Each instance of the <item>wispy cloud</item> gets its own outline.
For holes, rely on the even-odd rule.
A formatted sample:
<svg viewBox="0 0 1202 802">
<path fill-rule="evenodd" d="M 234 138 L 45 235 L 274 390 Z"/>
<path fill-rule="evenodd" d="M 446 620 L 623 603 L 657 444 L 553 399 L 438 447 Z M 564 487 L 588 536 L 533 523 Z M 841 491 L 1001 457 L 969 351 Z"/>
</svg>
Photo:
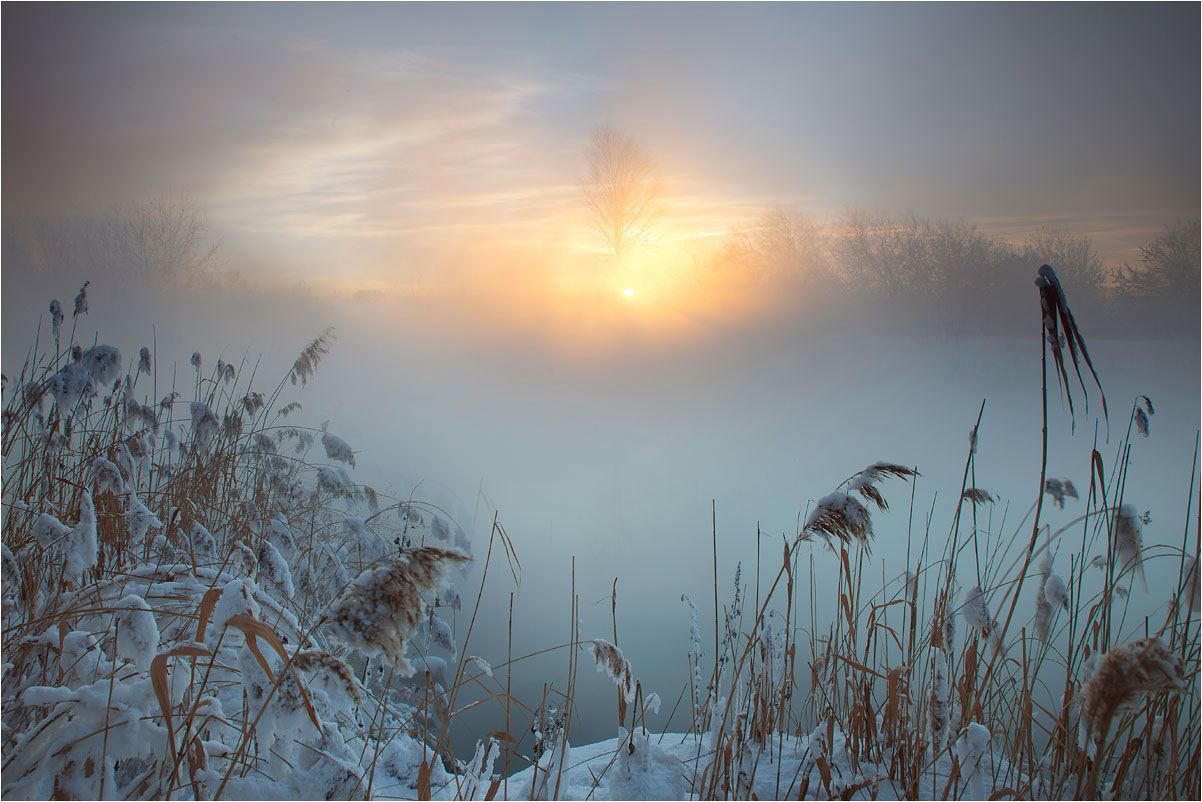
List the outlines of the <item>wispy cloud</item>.
<svg viewBox="0 0 1202 802">
<path fill-rule="evenodd" d="M 1090 239 L 1106 260 L 1115 263 L 1138 259 L 1140 246 L 1145 246 L 1162 231 L 1166 222 L 1197 217 L 1197 210 L 1162 208 L 1139 210 L 1049 213 L 1030 215 L 1013 215 L 978 218 L 974 220 L 986 233 L 1016 243 L 1027 242 L 1032 234 L 1048 229 Z"/>
<path fill-rule="evenodd" d="M 1110 260 L 1132 258 L 1166 219 L 1197 215 L 1196 151 L 1178 147 L 1196 130 L 1196 116 L 1154 104 L 1148 77 L 1092 67 L 1081 75 L 1086 112 L 1068 114 L 1057 83 L 1030 79 L 1041 70 L 1006 72 L 1013 59 L 1008 36 L 955 47 L 964 70 L 948 71 L 939 13 L 903 10 L 838 24 L 807 21 L 805 12 L 756 12 L 738 17 L 600 7 L 533 15 L 506 7 L 458 9 L 450 16 L 427 7 L 365 7 L 353 20 L 318 4 L 280 12 L 265 6 L 83 6 L 53 15 L 42 7 L 7 4 L 4 10 L 4 212 L 100 214 L 110 204 L 173 191 L 191 194 L 206 208 L 229 257 L 248 265 L 296 265 L 298 273 L 337 258 L 354 270 L 445 271 L 453 255 L 499 247 L 552 246 L 578 254 L 596 251 L 578 200 L 583 149 L 592 123 L 608 120 L 630 128 L 660 160 L 666 174 L 661 243 L 720 237 L 779 205 L 829 219 L 847 201 L 934 216 L 963 214 L 991 234 L 1019 240 L 1045 226 L 1090 236 Z M 1117 101 L 1141 119 L 1185 120 L 1149 133 L 1131 123 L 1105 127 Z M 1049 75 L 1059 63 L 1084 64 L 1096 51 L 1073 39 L 1071 57 L 1040 47 Z M 764 43 L 753 51 L 730 47 L 732 26 Z M 642 12 L 675 24 L 630 28 Z M 863 47 L 862 30 L 880 30 L 879 46 Z M 793 59 L 799 35 L 808 42 L 804 66 Z M 1113 23 L 1112 37 L 1131 38 L 1126 24 Z"/>
</svg>

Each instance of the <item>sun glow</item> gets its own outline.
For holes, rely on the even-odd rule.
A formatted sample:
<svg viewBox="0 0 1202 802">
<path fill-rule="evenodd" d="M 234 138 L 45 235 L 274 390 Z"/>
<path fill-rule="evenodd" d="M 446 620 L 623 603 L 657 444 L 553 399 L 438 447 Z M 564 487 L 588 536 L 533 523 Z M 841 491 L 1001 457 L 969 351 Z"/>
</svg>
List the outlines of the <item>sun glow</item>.
<svg viewBox="0 0 1202 802">
<path fill-rule="evenodd" d="M 629 287 L 622 290 L 622 296 L 630 297 L 635 295 L 635 290 Z"/>
</svg>

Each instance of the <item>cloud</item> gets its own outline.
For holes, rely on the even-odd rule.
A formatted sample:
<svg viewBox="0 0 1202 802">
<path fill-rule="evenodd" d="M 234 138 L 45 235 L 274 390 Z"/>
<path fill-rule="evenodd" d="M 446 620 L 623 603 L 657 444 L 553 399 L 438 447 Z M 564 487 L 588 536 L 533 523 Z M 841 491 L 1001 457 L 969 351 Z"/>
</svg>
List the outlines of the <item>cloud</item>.
<svg viewBox="0 0 1202 802">
<path fill-rule="evenodd" d="M 977 218 L 973 220 L 986 233 L 1014 243 L 1026 243 L 1033 234 L 1045 229 L 1061 231 L 1073 236 L 1088 238 L 1107 262 L 1116 263 L 1138 260 L 1141 246 L 1145 246 L 1161 233 L 1166 222 L 1177 219 L 1197 219 L 1196 210 L 1182 209 L 1156 208 L 1116 211 L 1048 213 L 1025 215 L 1011 215 Z"/>
<path fill-rule="evenodd" d="M 517 74 L 482 74 L 442 67 L 409 52 L 360 52 L 296 40 L 269 40 L 238 32 L 182 25 L 120 24 L 106 17 L 70 24 L 58 35 L 37 27 L 28 42 L 5 36 L 5 150 L 22 158 L 5 160 L 5 210 L 60 211 L 67 204 L 97 212 L 114 199 L 130 199 L 174 187 L 197 195 L 212 205 L 214 221 L 229 229 L 290 235 L 351 237 L 393 235 L 471 208 L 554 205 L 565 196 L 546 142 L 531 133 L 530 105 L 589 89 L 570 75 L 553 81 Z M 18 64 L 27 81 L 13 80 Z"/>
</svg>

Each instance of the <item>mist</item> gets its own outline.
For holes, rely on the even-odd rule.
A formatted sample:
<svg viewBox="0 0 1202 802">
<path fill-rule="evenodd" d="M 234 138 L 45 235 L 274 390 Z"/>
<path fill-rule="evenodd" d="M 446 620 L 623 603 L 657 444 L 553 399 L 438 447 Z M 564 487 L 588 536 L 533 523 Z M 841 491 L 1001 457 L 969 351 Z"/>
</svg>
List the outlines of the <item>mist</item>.
<svg viewBox="0 0 1202 802">
<path fill-rule="evenodd" d="M 703 611 L 713 604 L 715 531 L 720 606 L 730 604 L 737 564 L 750 593 L 758 557 L 765 591 L 814 502 L 863 467 L 883 459 L 919 468 L 921 478 L 884 488 L 891 510 L 877 515 L 871 565 L 885 585 L 913 567 L 925 532 L 937 543 L 950 532 L 972 428 L 981 412 L 974 483 L 997 497 L 977 513 L 993 538 L 1024 537 L 1036 494 L 1040 453 L 1040 345 L 1036 297 L 1027 299 L 1031 336 L 952 335 L 882 302 L 848 303 L 836 313 L 810 308 L 802 294 L 745 300 L 756 312 L 725 318 L 685 309 L 667 326 L 619 297 L 327 299 L 311 295 L 219 289 L 112 290 L 95 278 L 75 338 L 118 345 L 125 354 L 154 342 L 161 361 L 175 359 L 177 377 L 188 376 L 187 354 L 251 365 L 268 379 L 284 375 L 299 349 L 328 325 L 335 329 L 333 351 L 307 386 L 290 392 L 304 407 L 293 421 L 315 427 L 325 422 L 357 451 L 356 479 L 394 497 L 435 504 L 470 534 L 477 559 L 462 582 L 474 594 L 495 516 L 514 543 L 519 583 L 494 555 L 468 652 L 497 663 L 568 642 L 573 586 L 581 601 L 581 636 L 613 637 L 612 595 L 615 579 L 618 641 L 647 688 L 675 701 L 688 673 L 688 595 Z M 1088 487 L 1094 443 L 1109 461 L 1127 429 L 1136 395 L 1155 401 L 1151 436 L 1134 440 L 1125 498 L 1152 515 L 1144 534 L 1146 548 L 1179 547 L 1186 520 L 1199 398 L 1197 339 L 1117 337 L 1080 316 L 1110 408 L 1108 424 L 1095 392 L 1087 415 L 1079 397 L 1075 435 L 1066 405 L 1052 401 L 1048 473 Z M 46 278 L 5 292 L 5 365 L 19 365 L 49 295 L 71 297 L 74 283 Z M 610 737 L 613 713 L 606 679 L 597 676 L 577 705 L 576 737 L 583 742 Z M 835 614 L 830 549 L 816 542 L 801 553 L 816 620 Z M 513 681 L 515 697 L 537 704 L 544 683 L 565 688 L 566 656 L 557 652 L 530 660 Z M 469 752 L 478 731 L 504 728 L 503 712 L 485 707 L 463 715 L 455 748 Z M 1179 560 L 1148 558 L 1148 582 L 1152 588 L 1174 584 Z M 1064 510 L 1045 507 L 1044 522 L 1057 530 L 1085 511 L 1071 499 Z M 1131 616 L 1156 615 L 1166 601 L 1153 595 L 1133 603 Z M 470 612 L 464 609 L 454 622 L 461 637 Z M 512 592 L 514 629 L 509 643 L 509 600 Z M 651 721 L 667 724 L 668 707 Z"/>
<path fill-rule="evenodd" d="M 336 434 L 354 449 L 353 481 L 463 527 L 474 559 L 454 578 L 464 605 L 445 614 L 457 641 L 451 668 L 474 655 L 497 667 L 517 704 L 511 721 L 481 683 L 463 685 L 449 744 L 462 760 L 489 731 L 526 738 L 536 712 L 572 689 L 572 745 L 604 742 L 618 731 L 613 682 L 587 659 L 570 675 L 573 637 L 617 643 L 646 693 L 664 703 L 643 722 L 653 732 L 684 733 L 692 724 L 689 602 L 697 606 L 706 667 L 737 593 L 753 623 L 785 560 L 790 561 L 799 695 L 817 693 L 806 677 L 811 647 L 841 615 L 840 550 L 806 524 L 816 504 L 874 462 L 916 468 L 918 475 L 879 483 L 889 508 L 872 511 L 872 537 L 851 552 L 874 604 L 901 594 L 907 570 L 942 577 L 946 544 L 960 538 L 953 588 L 990 587 L 1021 561 L 1039 503 L 1039 534 L 1069 578 L 1107 547 L 1085 535 L 1118 499 L 1089 498 L 1098 464 L 1141 518 L 1146 585 L 1125 590 L 1115 640 L 1147 636 L 1173 611 L 1185 555 L 1197 555 L 1199 382 L 1197 9 L 1159 7 L 1149 20 L 1110 7 L 1044 66 L 1063 80 L 1046 82 L 1004 59 L 1005 35 L 981 32 L 1001 15 L 1005 32 L 1071 28 L 1068 9 L 884 9 L 872 20 L 860 9 L 546 9 L 555 44 L 518 60 L 503 45 L 529 44 L 512 23 L 530 9 L 456 9 L 462 26 L 441 27 L 430 8 L 355 8 L 377 27 L 408 22 L 402 47 L 381 42 L 370 23 L 329 24 L 330 8 L 261 9 L 68 9 L 59 28 L 49 10 L 5 7 L 3 342 L 6 412 L 52 338 L 49 302 L 67 309 L 87 281 L 87 312 L 65 319 L 63 342 L 115 345 L 130 365 L 144 346 L 155 355 L 154 395 L 197 396 L 217 360 L 236 366 L 238 378 L 302 404 L 287 425 Z M 655 210 L 617 233 L 589 203 L 590 145 L 604 129 L 619 132 L 647 161 Z M 863 36 L 893 52 L 889 21 L 908 30 L 943 24 L 939 55 L 902 65 L 930 89 L 872 118 L 845 94 L 888 92 L 888 61 L 864 46 L 823 73 L 820 58 Z M 1042 264 L 1055 268 L 1087 350 L 1058 376 L 1035 280 Z M 645 23 L 636 40 L 663 38 L 654 54 L 616 64 L 573 26 L 577 14 L 606 29 L 633 14 Z M 809 71 L 771 76 L 743 93 L 738 79 L 775 65 L 794 28 L 814 47 Z M 976 76 L 999 70 L 994 108 L 939 71 L 955 56 Z M 1147 55 L 1148 76 L 1116 78 L 1105 56 L 1120 41 Z M 329 328 L 329 352 L 305 383 L 287 382 L 298 353 Z M 720 33 L 726 16 L 773 46 L 731 54 Z M 340 516 L 362 515 L 401 545 L 404 515 L 366 512 L 347 503 Z M 829 124 L 811 123 L 773 90 L 802 94 Z M 1042 469 L 1080 491 L 1060 504 L 1040 483 Z M 5 492 L 5 544 L 27 543 Z M 194 223 L 195 237 L 169 239 L 146 224 Z M 1074 54 L 1097 68 L 1073 95 Z M 1155 406 L 1146 434 L 1134 428 L 1140 396 Z M 1109 103 L 1122 109 L 1122 123 L 1093 134 Z M 964 503 L 961 487 L 982 488 L 993 501 Z M 1024 595 L 1012 629 L 1034 627 Z M 491 19 L 498 40 L 472 46 Z M 944 108 L 938 86 L 966 104 Z M 1161 122 L 1136 131 L 1134 116 Z M 743 112 L 749 134 L 729 123 Z"/>
</svg>

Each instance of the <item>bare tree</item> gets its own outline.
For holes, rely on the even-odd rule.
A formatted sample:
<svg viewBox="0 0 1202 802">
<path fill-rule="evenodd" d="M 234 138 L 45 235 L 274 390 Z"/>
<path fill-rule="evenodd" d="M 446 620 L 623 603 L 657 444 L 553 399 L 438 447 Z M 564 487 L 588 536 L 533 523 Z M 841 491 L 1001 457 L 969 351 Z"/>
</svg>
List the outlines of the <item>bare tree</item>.
<svg viewBox="0 0 1202 802">
<path fill-rule="evenodd" d="M 889 297 L 930 294 L 931 274 L 927 268 L 928 258 L 927 250 L 931 240 L 929 221 L 920 220 L 912 214 L 899 221 L 882 214 L 873 214 L 854 206 L 848 207 L 839 226 L 835 247 L 838 264 L 845 280 L 858 290 L 868 290 Z"/>
<path fill-rule="evenodd" d="M 1045 263 L 1054 267 L 1064 287 L 1071 287 L 1075 296 L 1092 298 L 1099 296 L 1108 277 L 1108 271 L 1088 237 L 1075 237 L 1063 231 L 1046 228 L 1031 236 L 1030 240 L 1023 250 L 1024 257 L 1033 264 Z"/>
<path fill-rule="evenodd" d="M 216 246 L 207 242 L 208 222 L 200 207 L 188 196 L 168 195 L 149 199 L 133 206 L 117 208 L 101 223 L 100 237 L 103 253 L 117 271 L 128 271 L 140 278 L 161 281 L 197 282 L 208 278 L 217 265 Z"/>
<path fill-rule="evenodd" d="M 811 281 L 828 278 L 832 271 L 828 252 L 829 234 L 818 224 L 796 211 L 782 208 L 773 208 L 764 214 L 753 226 L 732 232 L 723 243 L 722 261 L 745 279 L 785 279 Z"/>
<path fill-rule="evenodd" d="M 1140 256 L 1137 265 L 1126 264 L 1117 271 L 1116 284 L 1122 294 L 1134 296 L 1159 296 L 1176 295 L 1187 299 L 1192 303 L 1197 301 L 1199 290 L 1200 266 L 1200 221 L 1192 220 L 1165 227 L 1164 231 L 1150 244 L 1140 248 Z"/>
<path fill-rule="evenodd" d="M 588 170 L 583 182 L 583 194 L 592 218 L 593 227 L 618 264 L 627 253 L 654 242 L 653 226 L 660 216 L 660 187 L 654 162 L 633 138 L 609 126 L 598 126 L 593 132 L 586 154 Z"/>
</svg>

